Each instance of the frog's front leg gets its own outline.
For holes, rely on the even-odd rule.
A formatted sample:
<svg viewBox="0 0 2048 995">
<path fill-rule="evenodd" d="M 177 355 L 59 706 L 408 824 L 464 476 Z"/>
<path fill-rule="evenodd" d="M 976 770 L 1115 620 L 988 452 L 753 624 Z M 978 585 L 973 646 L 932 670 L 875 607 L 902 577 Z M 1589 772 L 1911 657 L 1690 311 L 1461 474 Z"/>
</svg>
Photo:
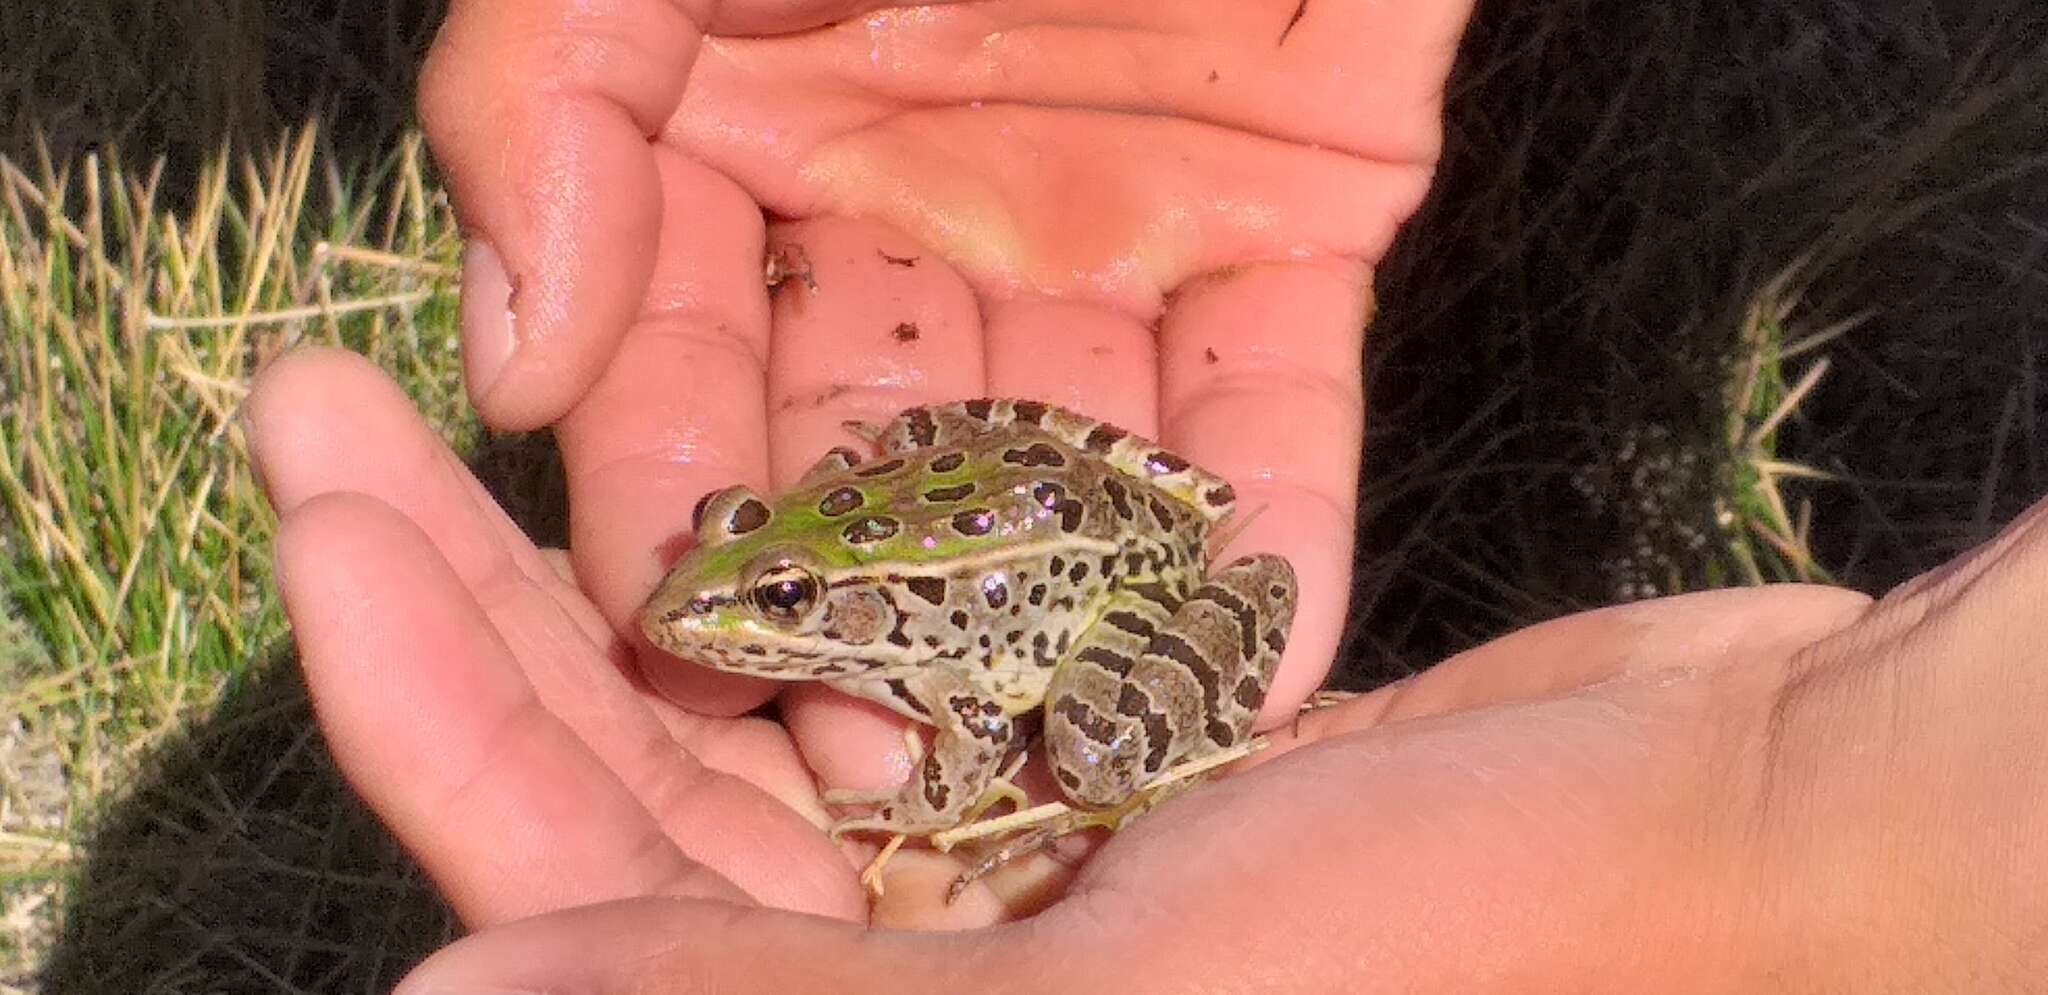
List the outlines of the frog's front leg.
<svg viewBox="0 0 2048 995">
<path fill-rule="evenodd" d="M 888 832 L 921 837 L 958 825 L 982 799 L 1010 752 L 1015 732 L 1012 721 L 998 702 L 976 690 L 959 674 L 936 669 L 897 682 L 922 709 L 921 717 L 935 726 L 934 740 L 911 776 L 889 802 L 869 816 L 846 819 L 832 826 L 833 837 L 856 831 Z"/>
</svg>

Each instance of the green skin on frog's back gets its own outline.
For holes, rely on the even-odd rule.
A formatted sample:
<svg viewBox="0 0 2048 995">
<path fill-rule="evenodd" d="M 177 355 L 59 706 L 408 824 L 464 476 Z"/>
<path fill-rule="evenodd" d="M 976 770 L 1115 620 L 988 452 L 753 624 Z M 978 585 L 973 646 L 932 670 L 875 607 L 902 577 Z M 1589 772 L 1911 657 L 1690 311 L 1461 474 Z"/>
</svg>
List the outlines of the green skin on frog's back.
<svg viewBox="0 0 2048 995">
<path fill-rule="evenodd" d="M 786 495 L 767 501 L 740 487 L 713 492 L 696 509 L 697 546 L 678 561 L 641 613 L 642 628 L 657 647 L 720 670 L 786 680 L 814 680 L 877 702 L 937 730 L 917 772 L 870 816 L 841 821 L 834 831 L 877 830 L 924 836 L 953 827 L 978 810 L 1004 764 L 1026 745 L 1014 719 L 1042 707 L 1047 758 L 1064 793 L 1082 811 L 1122 810 L 1171 767 L 1234 747 L 1247 738 L 1280 656 L 1296 600 L 1294 574 L 1284 558 L 1247 556 L 1205 577 L 1207 533 L 1235 506 L 1230 485 L 1150 442 L 1068 410 L 1025 400 L 979 400 L 909 409 L 874 434 L 883 454 L 870 463 L 845 448 L 831 451 Z"/>
</svg>

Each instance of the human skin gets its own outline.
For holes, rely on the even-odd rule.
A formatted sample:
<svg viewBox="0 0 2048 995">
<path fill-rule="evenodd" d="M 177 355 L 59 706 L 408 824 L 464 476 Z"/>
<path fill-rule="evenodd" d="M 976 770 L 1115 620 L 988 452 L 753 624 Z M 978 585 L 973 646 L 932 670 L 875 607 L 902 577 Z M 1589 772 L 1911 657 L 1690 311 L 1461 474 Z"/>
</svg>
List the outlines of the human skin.
<svg viewBox="0 0 2048 995">
<path fill-rule="evenodd" d="M 1464 3 L 1020 0 L 896 7 L 858 0 L 457 0 L 422 75 L 422 114 L 469 240 L 463 289 L 467 381 L 478 409 L 499 428 L 555 427 L 569 483 L 574 571 L 602 617 L 620 632 L 681 547 L 697 497 L 720 485 L 780 490 L 829 447 L 848 443 L 845 420 L 880 421 L 913 404 L 988 395 L 1025 396 L 1067 405 L 1152 438 L 1234 482 L 1250 520 L 1229 553 L 1277 552 L 1296 566 L 1304 599 L 1263 719 L 1281 721 L 1329 671 L 1345 607 L 1363 414 L 1359 365 L 1372 269 L 1426 190 L 1439 149 L 1441 89 L 1467 9 Z M 815 685 L 785 694 L 782 711 L 808 765 L 837 787 L 887 789 L 909 768 L 896 716 Z M 741 715 L 780 688 L 679 663 L 638 644 L 633 665 L 670 700 L 695 715 Z M 764 257 L 795 245 L 811 272 L 770 292 L 763 282 Z"/>
<path fill-rule="evenodd" d="M 784 695 L 784 724 L 739 716 L 777 689 L 666 660 L 618 634 L 679 545 L 698 494 L 737 481 L 775 489 L 841 436 L 843 418 L 878 419 L 907 404 L 993 392 L 1058 400 L 1147 433 L 1233 479 L 1259 517 L 1235 548 L 1294 560 L 1307 594 L 1267 719 L 1281 719 L 1328 668 L 1342 607 L 1362 418 L 1357 365 L 1371 268 L 1424 189 L 1436 153 L 1438 94 L 1465 7 L 1457 4 L 1295 4 L 978 2 L 911 11 L 827 4 L 587 2 L 458 2 L 424 80 L 424 114 L 473 246 L 465 268 L 465 362 L 478 408 L 502 428 L 554 423 L 572 487 L 574 564 L 528 545 L 389 385 L 350 357 L 307 352 L 274 365 L 248 403 L 254 451 L 281 515 L 280 576 L 319 715 L 343 769 L 480 934 L 425 968 L 418 985 L 548 988 L 788 982 L 778 972 L 893 983 L 954 973 L 983 985 L 1048 976 L 1161 988 L 1179 979 L 1421 987 L 1618 986 L 1714 959 L 1704 982 L 1792 976 L 1843 937 L 1812 936 L 1798 874 L 1826 861 L 1771 834 L 1720 831 L 1753 768 L 1717 768 L 1702 799 L 1681 759 L 1741 754 L 1743 723 L 1808 643 L 1859 618 L 1855 596 L 1813 589 L 1632 608 L 1515 637 L 1301 724 L 1296 752 L 1161 808 L 1074 873 L 1059 860 L 1036 860 L 947 906 L 935 899 L 957 864 L 923 853 L 899 857 L 889 900 L 871 912 L 852 875 L 859 858 L 826 843 L 817 786 L 885 787 L 906 767 L 894 721 L 824 692 Z M 768 247 L 800 244 L 817 288 L 761 285 Z M 966 930 L 950 937 L 909 937 L 873 925 Z M 1772 951 L 1766 924 L 1811 941 Z"/>
<path fill-rule="evenodd" d="M 261 379 L 248 409 L 259 465 L 282 514 L 280 577 L 320 721 L 344 770 L 478 932 L 426 962 L 401 992 L 538 991 L 1037 990 L 1054 980 L 1075 990 L 1808 991 L 2026 991 L 2046 975 L 2048 742 L 2038 718 L 2048 706 L 2048 506 L 2037 507 L 1983 548 L 1872 603 L 1855 593 L 1813 586 L 1710 592 L 1575 615 L 1514 634 L 1275 732 L 1275 746 L 1246 769 L 1170 801 L 1109 841 L 1074 874 L 1042 864 L 1019 885 L 976 889 L 948 907 L 943 884 L 960 866 L 933 854 L 907 854 L 871 918 L 854 881 L 856 861 L 825 844 L 815 784 L 783 729 L 768 720 L 694 717 L 635 687 L 617 665 L 624 650 L 596 610 L 494 507 L 388 382 L 353 355 L 311 352 L 285 358 Z"/>
</svg>

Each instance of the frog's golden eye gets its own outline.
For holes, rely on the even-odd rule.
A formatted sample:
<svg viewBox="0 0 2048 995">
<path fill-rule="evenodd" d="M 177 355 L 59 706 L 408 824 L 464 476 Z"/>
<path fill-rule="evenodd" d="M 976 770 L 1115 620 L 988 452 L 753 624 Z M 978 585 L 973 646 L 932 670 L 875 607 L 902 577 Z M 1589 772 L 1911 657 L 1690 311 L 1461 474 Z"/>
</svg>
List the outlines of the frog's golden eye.
<svg viewBox="0 0 2048 995">
<path fill-rule="evenodd" d="M 752 585 L 752 600 L 757 609 L 768 619 L 779 623 L 791 623 L 805 616 L 817 600 L 820 588 L 819 580 L 812 572 L 797 564 L 781 563 L 764 570 Z"/>
</svg>

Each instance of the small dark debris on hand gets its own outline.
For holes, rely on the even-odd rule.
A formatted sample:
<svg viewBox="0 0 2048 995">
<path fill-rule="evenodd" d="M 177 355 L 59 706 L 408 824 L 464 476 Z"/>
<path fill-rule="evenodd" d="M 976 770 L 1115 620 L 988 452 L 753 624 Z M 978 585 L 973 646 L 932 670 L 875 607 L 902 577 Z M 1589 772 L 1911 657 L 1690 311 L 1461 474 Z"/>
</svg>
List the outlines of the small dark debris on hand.
<svg viewBox="0 0 2048 995">
<path fill-rule="evenodd" d="M 904 322 L 898 324 L 892 331 L 892 335 L 897 342 L 906 344 L 918 341 L 922 335 L 918 325 L 912 322 Z"/>
</svg>

